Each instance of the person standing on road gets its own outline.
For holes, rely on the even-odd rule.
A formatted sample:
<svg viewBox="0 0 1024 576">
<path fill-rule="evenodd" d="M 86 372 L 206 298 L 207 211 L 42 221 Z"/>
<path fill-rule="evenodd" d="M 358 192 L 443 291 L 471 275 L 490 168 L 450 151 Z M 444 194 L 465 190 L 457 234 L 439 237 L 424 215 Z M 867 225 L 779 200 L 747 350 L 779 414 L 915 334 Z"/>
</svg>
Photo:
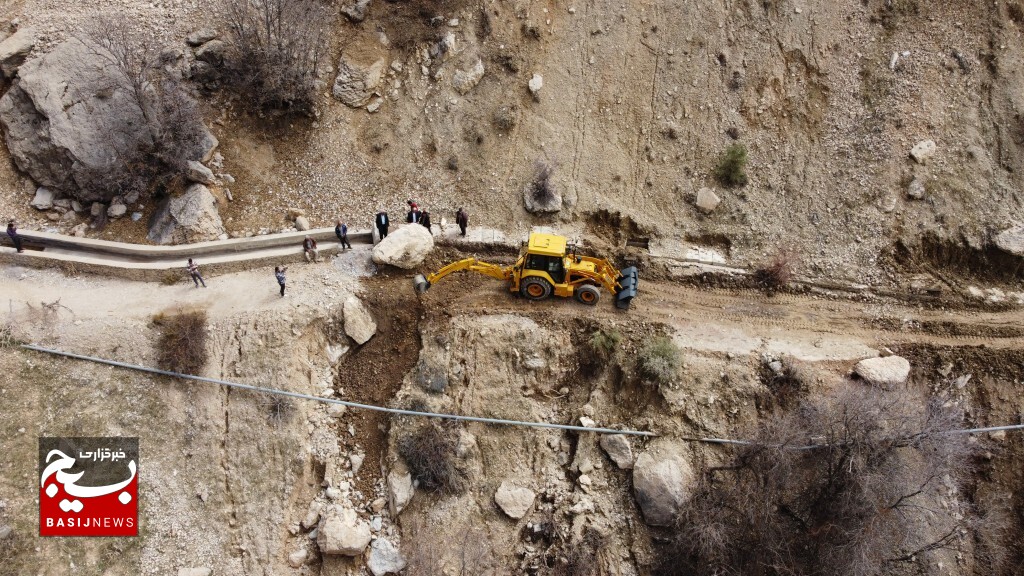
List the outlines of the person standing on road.
<svg viewBox="0 0 1024 576">
<path fill-rule="evenodd" d="M 429 232 L 431 228 L 431 224 L 429 211 L 423 210 L 420 216 L 419 223 L 423 225 Z"/>
<path fill-rule="evenodd" d="M 305 257 L 308 262 L 318 262 L 319 258 L 319 253 L 316 241 L 310 235 L 306 235 L 303 242 L 303 248 Z"/>
<path fill-rule="evenodd" d="M 18 253 L 23 253 L 23 248 L 19 234 L 18 236 L 17 229 L 16 220 L 11 219 L 7 226 L 7 234 L 10 238 L 14 245 Z"/>
<path fill-rule="evenodd" d="M 194 282 L 197 289 L 201 283 L 204 288 L 206 287 L 205 282 L 200 273 L 199 270 L 198 264 L 194 262 L 192 258 L 188 259 L 187 269 L 189 273 L 191 278 Z"/>
<path fill-rule="evenodd" d="M 286 275 L 287 267 L 281 266 L 275 266 L 275 276 L 277 281 L 280 286 L 280 296 L 283 297 L 285 296 L 286 283 Z"/>
<path fill-rule="evenodd" d="M 461 231 L 461 236 L 465 237 L 468 225 L 468 215 L 463 208 L 460 207 L 456 214 L 456 222 L 459 227 Z"/>
<path fill-rule="evenodd" d="M 347 238 L 347 225 L 339 219 L 336 223 L 335 232 L 338 238 L 341 245 L 341 249 L 345 251 L 346 247 L 350 250 L 352 247 Z"/>
<path fill-rule="evenodd" d="M 383 211 L 377 213 L 375 221 L 376 227 L 379 233 L 380 239 L 383 240 L 387 235 L 390 222 L 387 213 Z"/>
</svg>

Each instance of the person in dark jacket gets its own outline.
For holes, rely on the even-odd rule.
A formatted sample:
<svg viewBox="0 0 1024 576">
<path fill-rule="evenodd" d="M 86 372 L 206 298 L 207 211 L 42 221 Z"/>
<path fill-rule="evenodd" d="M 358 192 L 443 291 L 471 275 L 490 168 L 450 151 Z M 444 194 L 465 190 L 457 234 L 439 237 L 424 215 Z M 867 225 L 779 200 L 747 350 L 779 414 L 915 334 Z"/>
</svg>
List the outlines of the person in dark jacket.
<svg viewBox="0 0 1024 576">
<path fill-rule="evenodd" d="M 390 222 L 387 213 L 383 211 L 381 211 L 376 214 L 375 223 L 377 229 L 381 240 L 383 240 L 387 235 Z"/>
<path fill-rule="evenodd" d="M 283 297 L 285 296 L 286 283 L 286 275 L 287 267 L 279 266 L 275 266 L 275 276 L 278 283 L 280 287 L 280 296 Z"/>
<path fill-rule="evenodd" d="M 319 258 L 319 253 L 316 241 L 310 235 L 306 235 L 303 241 L 303 248 L 305 257 L 308 262 L 318 262 Z"/>
<path fill-rule="evenodd" d="M 463 208 L 460 207 L 456 214 L 456 222 L 459 227 L 461 231 L 461 236 L 465 237 L 468 225 L 468 215 Z"/>
<path fill-rule="evenodd" d="M 17 228 L 16 221 L 13 219 L 9 221 L 7 228 L 7 234 L 11 240 L 18 253 L 23 252 L 23 248 L 20 237 L 17 232 Z"/>
<path fill-rule="evenodd" d="M 352 247 L 347 238 L 347 225 L 340 220 L 337 220 L 335 230 L 336 235 L 338 238 L 341 245 L 341 249 L 345 251 L 346 247 L 350 250 Z"/>
<path fill-rule="evenodd" d="M 414 207 L 408 211 L 407 216 L 407 223 L 419 223 L 422 215 L 418 207 Z"/>
<path fill-rule="evenodd" d="M 430 232 L 431 226 L 430 215 L 428 211 L 424 210 L 421 213 L 419 223 L 425 227 Z"/>
</svg>

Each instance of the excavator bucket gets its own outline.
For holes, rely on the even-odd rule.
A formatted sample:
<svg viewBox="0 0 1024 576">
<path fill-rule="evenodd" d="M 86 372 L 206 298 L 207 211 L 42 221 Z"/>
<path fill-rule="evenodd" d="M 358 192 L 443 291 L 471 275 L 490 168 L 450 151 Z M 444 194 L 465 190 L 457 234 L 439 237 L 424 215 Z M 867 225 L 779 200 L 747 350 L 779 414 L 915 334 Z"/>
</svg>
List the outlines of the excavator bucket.
<svg viewBox="0 0 1024 576">
<path fill-rule="evenodd" d="M 415 289 L 417 293 L 422 294 L 426 292 L 431 286 L 431 284 L 424 275 L 418 273 L 413 280 Z"/>
<path fill-rule="evenodd" d="M 634 265 L 621 270 L 621 275 L 617 280 L 619 287 L 616 291 L 615 298 L 615 304 L 618 309 L 628 309 L 633 298 L 637 296 L 638 282 L 638 270 Z"/>
</svg>

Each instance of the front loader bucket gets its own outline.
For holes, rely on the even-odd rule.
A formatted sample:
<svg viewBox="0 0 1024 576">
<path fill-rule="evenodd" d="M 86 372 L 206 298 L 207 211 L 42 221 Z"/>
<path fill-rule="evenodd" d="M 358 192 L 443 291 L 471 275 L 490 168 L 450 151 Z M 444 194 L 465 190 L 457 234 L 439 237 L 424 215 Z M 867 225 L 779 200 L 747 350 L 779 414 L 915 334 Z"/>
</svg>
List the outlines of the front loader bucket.
<svg viewBox="0 0 1024 576">
<path fill-rule="evenodd" d="M 621 270 L 621 275 L 617 280 L 619 287 L 616 292 L 615 297 L 615 303 L 616 307 L 624 310 L 629 308 L 632 299 L 636 297 L 638 289 L 638 271 L 636 267 L 632 266 Z"/>
<path fill-rule="evenodd" d="M 424 275 L 418 273 L 413 280 L 415 289 L 417 293 L 422 294 L 426 292 L 431 286 L 431 284 Z"/>
</svg>

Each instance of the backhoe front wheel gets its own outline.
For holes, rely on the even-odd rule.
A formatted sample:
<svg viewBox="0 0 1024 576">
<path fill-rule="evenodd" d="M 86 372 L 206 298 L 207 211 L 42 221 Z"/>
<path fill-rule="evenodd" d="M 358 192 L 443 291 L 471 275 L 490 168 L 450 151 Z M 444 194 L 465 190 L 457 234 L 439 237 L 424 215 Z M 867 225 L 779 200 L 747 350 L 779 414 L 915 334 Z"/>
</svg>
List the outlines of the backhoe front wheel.
<svg viewBox="0 0 1024 576">
<path fill-rule="evenodd" d="M 586 305 L 596 305 L 600 299 L 600 291 L 598 287 L 588 284 L 584 284 L 575 289 L 574 296 L 576 300 Z"/>
<path fill-rule="evenodd" d="M 522 280 L 520 291 L 523 296 L 531 300 L 542 300 L 548 298 L 551 294 L 553 289 L 551 284 L 545 279 L 537 277 L 530 277 Z"/>
</svg>

